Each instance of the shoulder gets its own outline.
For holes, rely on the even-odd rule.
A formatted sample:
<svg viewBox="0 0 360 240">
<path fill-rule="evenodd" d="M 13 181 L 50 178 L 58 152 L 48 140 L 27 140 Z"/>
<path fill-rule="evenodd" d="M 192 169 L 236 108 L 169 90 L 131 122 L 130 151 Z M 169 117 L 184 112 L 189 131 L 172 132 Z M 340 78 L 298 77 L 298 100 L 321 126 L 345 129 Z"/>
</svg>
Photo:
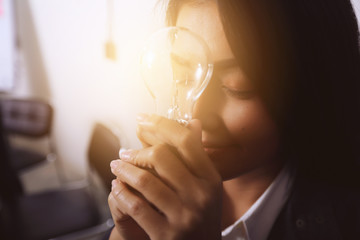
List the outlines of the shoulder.
<svg viewBox="0 0 360 240">
<path fill-rule="evenodd" d="M 291 193 L 288 200 L 274 224 L 270 234 L 269 239 L 304 239 L 308 240 L 315 239 L 354 239 L 354 236 L 360 236 L 360 181 L 356 182 L 343 182 L 338 184 L 310 179 L 305 176 L 297 176 L 295 180 Z"/>
<path fill-rule="evenodd" d="M 345 239 L 357 239 L 360 235 L 360 188 L 353 186 L 336 186 L 330 196 L 329 202 L 331 203 L 332 208 L 335 221 L 338 228 L 341 236 Z"/>
</svg>

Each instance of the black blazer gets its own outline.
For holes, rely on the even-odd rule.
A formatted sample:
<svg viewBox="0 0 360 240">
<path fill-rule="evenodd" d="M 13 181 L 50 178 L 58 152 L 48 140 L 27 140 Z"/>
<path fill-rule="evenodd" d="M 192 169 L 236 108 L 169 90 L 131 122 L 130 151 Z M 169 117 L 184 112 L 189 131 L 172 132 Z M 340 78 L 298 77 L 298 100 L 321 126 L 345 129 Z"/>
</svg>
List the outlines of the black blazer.
<svg viewBox="0 0 360 240">
<path fill-rule="evenodd" d="M 292 191 L 287 202 L 277 218 L 271 231 L 268 238 L 270 240 L 321 240 L 360 239 L 360 193 L 359 182 L 353 182 L 350 184 L 333 184 L 310 180 L 305 177 L 298 177 L 295 179 Z"/>
</svg>

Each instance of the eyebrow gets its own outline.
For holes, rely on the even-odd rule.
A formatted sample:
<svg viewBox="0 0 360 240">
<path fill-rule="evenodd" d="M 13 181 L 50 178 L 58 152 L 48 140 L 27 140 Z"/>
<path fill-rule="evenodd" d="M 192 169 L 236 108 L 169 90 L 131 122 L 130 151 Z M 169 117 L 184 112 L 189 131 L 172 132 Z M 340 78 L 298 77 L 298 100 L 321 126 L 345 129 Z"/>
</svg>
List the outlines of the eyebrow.
<svg viewBox="0 0 360 240">
<path fill-rule="evenodd" d="M 170 52 L 170 55 L 171 59 L 180 65 L 190 68 L 191 68 L 191 62 L 179 56 L 172 52 L 171 54 Z"/>
<path fill-rule="evenodd" d="M 227 69 L 234 68 L 239 66 L 238 61 L 234 58 L 230 58 L 232 59 L 226 59 L 218 61 L 217 61 L 213 64 L 215 69 L 218 71 L 223 71 Z M 191 64 L 192 65 L 190 61 L 183 58 L 179 56 L 174 53 L 171 53 L 171 59 L 181 65 L 186 67 L 191 68 Z"/>
<path fill-rule="evenodd" d="M 230 68 L 234 68 L 239 66 L 239 65 L 238 61 L 234 58 L 230 58 L 232 59 L 226 59 L 218 61 L 217 60 L 214 64 L 214 69 L 216 69 L 218 71 L 222 71 Z"/>
</svg>

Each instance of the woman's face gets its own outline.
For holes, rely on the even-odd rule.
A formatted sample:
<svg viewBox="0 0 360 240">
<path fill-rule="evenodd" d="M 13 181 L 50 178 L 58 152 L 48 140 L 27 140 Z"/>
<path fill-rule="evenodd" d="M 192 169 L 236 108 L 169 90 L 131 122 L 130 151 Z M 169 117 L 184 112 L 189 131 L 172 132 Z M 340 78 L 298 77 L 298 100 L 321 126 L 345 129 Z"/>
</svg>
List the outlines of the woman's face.
<svg viewBox="0 0 360 240">
<path fill-rule="evenodd" d="M 202 141 L 205 150 L 216 166 L 224 180 L 229 179 L 272 166 L 277 160 L 277 153 L 279 142 L 277 128 L 269 115 L 251 82 L 245 75 L 241 68 L 237 65 L 223 30 L 216 3 L 209 2 L 200 6 L 185 4 L 180 10 L 176 25 L 187 28 L 203 37 L 208 44 L 211 51 L 214 63 L 214 74 L 207 88 L 195 105 L 194 112 L 194 118 L 200 119 L 203 128 Z"/>
</svg>

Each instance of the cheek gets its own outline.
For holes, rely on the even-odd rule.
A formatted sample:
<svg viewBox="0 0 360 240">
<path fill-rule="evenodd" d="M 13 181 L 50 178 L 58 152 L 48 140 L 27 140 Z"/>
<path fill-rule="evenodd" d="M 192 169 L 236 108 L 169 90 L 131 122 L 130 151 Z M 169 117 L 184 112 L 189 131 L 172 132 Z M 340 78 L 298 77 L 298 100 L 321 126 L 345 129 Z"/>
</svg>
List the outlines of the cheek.
<svg viewBox="0 0 360 240">
<path fill-rule="evenodd" d="M 260 100 L 256 99 L 252 100 L 245 100 L 228 104 L 223 114 L 226 127 L 230 133 L 233 140 L 240 146 L 251 153 L 253 152 L 257 153 L 264 152 L 268 153 L 277 151 L 278 141 L 278 132 L 276 127 Z"/>
</svg>

